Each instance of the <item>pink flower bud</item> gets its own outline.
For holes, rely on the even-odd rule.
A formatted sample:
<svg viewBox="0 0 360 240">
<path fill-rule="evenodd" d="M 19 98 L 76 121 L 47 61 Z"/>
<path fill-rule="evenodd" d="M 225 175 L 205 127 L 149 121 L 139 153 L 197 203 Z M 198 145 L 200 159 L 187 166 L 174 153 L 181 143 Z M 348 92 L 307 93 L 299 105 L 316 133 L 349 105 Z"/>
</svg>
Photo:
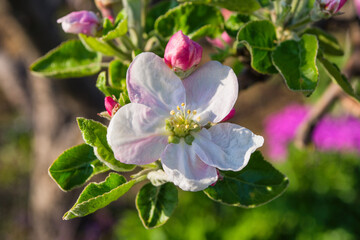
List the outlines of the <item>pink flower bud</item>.
<svg viewBox="0 0 360 240">
<path fill-rule="evenodd" d="M 235 116 L 236 111 L 233 107 L 232 109 L 228 114 L 221 122 L 224 122 L 229 120 Z"/>
<path fill-rule="evenodd" d="M 317 0 L 317 1 L 320 6 L 321 10 L 322 10 L 330 14 L 334 14 L 338 12 L 343 6 L 346 2 L 348 0 Z"/>
<path fill-rule="evenodd" d="M 113 116 L 119 108 L 120 107 L 119 103 L 115 101 L 112 97 L 107 96 L 104 101 L 105 107 L 107 111 L 110 116 Z"/>
<path fill-rule="evenodd" d="M 212 39 L 208 37 L 206 37 L 206 39 L 209 43 L 218 48 L 223 49 L 224 49 L 226 45 L 228 45 L 232 44 L 233 39 L 225 32 L 224 31 L 221 35 L 221 37 L 214 39 Z"/>
<path fill-rule="evenodd" d="M 100 21 L 96 14 L 92 12 L 88 11 L 79 11 L 77 12 L 73 12 L 57 20 L 57 23 L 61 23 L 62 25 L 63 30 L 68 33 L 72 33 L 77 34 L 82 33 L 86 35 L 89 35 L 94 36 L 96 33 L 100 23 Z"/>
<path fill-rule="evenodd" d="M 181 73 L 189 71 L 194 70 L 196 66 L 200 63 L 202 57 L 202 53 L 203 49 L 199 44 L 192 40 L 187 36 L 182 33 L 182 31 L 179 31 L 173 35 L 170 39 L 165 49 L 164 60 L 167 65 L 171 68 L 174 69 L 175 73 Z M 189 73 L 185 74 L 188 75 Z"/>
<path fill-rule="evenodd" d="M 360 0 L 354 0 L 354 2 L 356 10 L 357 15 L 360 17 Z"/>
</svg>

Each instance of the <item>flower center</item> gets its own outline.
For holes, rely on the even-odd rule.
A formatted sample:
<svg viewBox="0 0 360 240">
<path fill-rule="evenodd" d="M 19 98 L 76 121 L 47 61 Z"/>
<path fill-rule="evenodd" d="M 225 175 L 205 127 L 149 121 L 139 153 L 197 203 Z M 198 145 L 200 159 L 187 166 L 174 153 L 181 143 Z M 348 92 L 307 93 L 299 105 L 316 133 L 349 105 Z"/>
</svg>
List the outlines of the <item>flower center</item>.
<svg viewBox="0 0 360 240">
<path fill-rule="evenodd" d="M 185 103 L 181 103 L 181 105 L 177 106 L 177 110 L 171 110 L 170 113 L 171 117 L 166 120 L 166 128 L 170 135 L 168 138 L 168 143 L 175 143 L 175 144 L 179 143 L 181 138 L 183 138 L 187 144 L 191 145 L 194 139 L 190 132 L 197 132 L 201 130 L 201 127 L 199 123 L 201 117 L 198 117 L 194 120 L 196 114 L 197 114 L 196 110 L 187 109 Z"/>
</svg>

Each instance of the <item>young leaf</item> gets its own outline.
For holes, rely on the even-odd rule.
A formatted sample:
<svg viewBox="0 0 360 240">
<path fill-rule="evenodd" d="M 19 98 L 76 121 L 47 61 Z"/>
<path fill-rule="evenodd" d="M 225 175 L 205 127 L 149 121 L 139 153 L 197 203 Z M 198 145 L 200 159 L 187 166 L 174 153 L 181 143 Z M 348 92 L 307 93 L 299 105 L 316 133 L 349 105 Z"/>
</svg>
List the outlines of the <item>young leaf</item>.
<svg viewBox="0 0 360 240">
<path fill-rule="evenodd" d="M 319 73 L 316 64 L 316 59 L 318 51 L 318 43 L 317 39 L 314 35 L 304 34 L 299 41 L 292 40 L 288 40 L 283 42 L 277 47 L 272 56 L 274 64 L 278 70 L 285 80 L 286 83 L 289 88 L 294 91 L 301 91 L 308 92 L 312 93 L 315 89 L 317 85 Z"/>
<path fill-rule="evenodd" d="M 214 38 L 218 35 L 223 31 L 223 18 L 220 11 L 216 8 L 211 6 L 196 4 L 189 3 L 185 3 L 169 10 L 167 13 L 161 16 L 156 20 L 155 25 L 155 29 L 163 38 L 168 38 L 180 30 L 182 30 L 184 34 L 189 36 L 193 40 L 199 39 L 200 37 L 207 36 Z"/>
<path fill-rule="evenodd" d="M 47 53 L 46 55 L 40 58 L 34 63 L 30 66 L 30 70 L 35 73 L 44 76 L 48 77 L 61 78 L 80 77 L 92 75 L 100 71 L 101 67 L 101 54 L 89 51 L 84 47 L 80 41 L 76 40 L 70 40 L 61 44 L 61 45 Z"/>
<path fill-rule="evenodd" d="M 126 90 L 126 75 L 128 67 L 128 66 L 124 64 L 119 60 L 114 60 L 110 63 L 109 68 L 109 82 L 112 87 L 123 90 L 123 91 Z"/>
<path fill-rule="evenodd" d="M 125 59 L 124 55 L 115 48 L 105 41 L 99 38 L 91 37 L 93 36 L 88 36 L 83 34 L 79 34 L 79 38 L 86 48 L 90 51 L 99 52 L 107 56 L 117 56 Z"/>
<path fill-rule="evenodd" d="M 223 175 L 223 179 L 218 181 L 215 186 L 211 186 L 204 190 L 204 193 L 213 200 L 229 205 L 248 208 L 256 207 L 264 204 L 280 196 L 284 192 L 287 187 L 289 182 L 286 176 L 285 176 L 274 168 L 271 164 L 265 161 L 262 155 L 258 150 L 252 154 L 248 165 L 242 170 L 238 172 L 226 171 L 221 171 L 221 175 Z"/>
<path fill-rule="evenodd" d="M 174 7 L 178 6 L 178 4 L 176 0 L 166 0 L 168 1 L 163 1 L 159 2 L 149 9 L 146 15 L 146 20 L 145 24 L 146 24 L 145 28 L 148 33 L 154 30 L 154 26 L 156 19 L 160 16 L 164 14 L 170 9 L 174 8 Z"/>
<path fill-rule="evenodd" d="M 180 2 L 188 2 L 201 3 L 208 4 L 222 8 L 225 8 L 229 10 L 244 13 L 251 13 L 259 9 L 261 6 L 257 0 L 180 0 Z M 259 0 L 262 1 L 264 0 Z"/>
<path fill-rule="evenodd" d="M 91 183 L 83 190 L 78 199 L 74 205 L 63 217 L 64 220 L 69 220 L 78 217 L 82 217 L 92 213 L 106 206 L 112 202 L 116 200 L 126 193 L 137 181 L 133 180 L 126 182 L 126 179 L 122 176 L 118 174 L 114 173 L 110 173 L 108 177 L 103 182 L 97 183 Z"/>
<path fill-rule="evenodd" d="M 111 96 L 116 95 L 114 96 L 119 97 L 121 92 L 121 90 L 119 89 L 117 89 L 107 85 L 106 74 L 105 70 L 98 75 L 97 83 L 96 81 L 96 87 L 106 96 Z"/>
<path fill-rule="evenodd" d="M 305 30 L 303 34 L 311 34 L 316 36 L 319 42 L 319 47 L 323 52 L 325 54 L 337 56 L 342 56 L 344 53 L 339 44 L 336 38 L 322 30 L 318 28 L 309 28 Z"/>
<path fill-rule="evenodd" d="M 103 31 L 103 35 L 102 39 L 107 40 L 112 40 L 116 38 L 120 37 L 126 34 L 128 30 L 128 27 L 126 15 L 124 11 L 120 11 L 116 18 L 115 25 L 113 28 L 109 27 L 109 23 L 106 23 L 106 30 L 105 27 Z"/>
<path fill-rule="evenodd" d="M 250 16 L 242 14 L 232 14 L 229 18 L 229 19 L 225 21 L 225 28 L 228 34 L 233 37 L 236 37 L 240 28 L 246 23 L 249 21 L 250 21 Z"/>
<path fill-rule="evenodd" d="M 164 224 L 170 217 L 176 207 L 178 200 L 178 193 L 176 187 L 171 183 L 166 183 L 160 186 L 156 187 L 149 183 L 142 187 L 138 194 L 136 198 L 136 206 L 141 220 L 143 224 L 146 228 L 154 228 L 159 227 Z"/>
<path fill-rule="evenodd" d="M 322 64 L 322 65 L 326 71 L 329 77 L 339 85 L 344 91 L 345 92 L 359 101 L 360 101 L 360 97 L 356 94 L 352 86 L 351 85 L 348 81 L 346 77 L 342 74 L 337 66 L 326 59 L 322 56 L 318 56 L 318 58 Z"/>
<path fill-rule="evenodd" d="M 83 136 L 85 143 L 93 147 L 94 147 L 94 152 L 97 157 L 101 161 L 110 168 L 116 171 L 132 171 L 135 167 L 134 165 L 126 164 L 122 163 L 114 158 L 114 155 L 112 150 L 108 144 L 106 139 L 107 129 L 105 126 L 98 122 L 91 120 L 83 118 L 77 118 L 78 124 Z"/>
<path fill-rule="evenodd" d="M 273 50 L 275 50 L 277 37 L 276 36 L 276 31 L 274 26 L 271 21 L 265 20 L 260 21 L 251 21 L 244 25 L 240 30 L 237 36 L 237 40 L 241 43 L 245 45 L 251 54 L 251 64 L 252 68 L 259 72 L 265 74 L 278 73 L 272 62 L 271 55 Z"/>
<path fill-rule="evenodd" d="M 63 191 L 68 191 L 74 188 L 81 186 L 89 180 L 95 174 L 109 170 L 110 169 L 98 161 L 94 154 L 93 149 L 90 145 L 82 144 L 73 147 L 67 150 L 60 155 L 54 162 L 49 169 L 49 174 Z"/>
</svg>

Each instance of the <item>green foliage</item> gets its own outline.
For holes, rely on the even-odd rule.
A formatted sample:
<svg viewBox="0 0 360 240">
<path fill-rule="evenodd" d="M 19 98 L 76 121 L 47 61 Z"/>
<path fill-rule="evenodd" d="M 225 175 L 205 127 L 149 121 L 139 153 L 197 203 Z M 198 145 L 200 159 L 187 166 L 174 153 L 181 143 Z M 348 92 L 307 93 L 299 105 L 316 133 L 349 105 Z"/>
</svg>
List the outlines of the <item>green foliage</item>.
<svg viewBox="0 0 360 240">
<path fill-rule="evenodd" d="M 84 45 L 89 51 L 98 52 L 99 52 L 107 56 L 119 56 L 120 58 L 124 58 L 123 57 L 122 53 L 119 52 L 119 50 L 108 42 L 101 39 L 102 38 L 97 38 L 90 36 L 85 35 L 83 34 L 79 34 L 79 38 Z"/>
<path fill-rule="evenodd" d="M 266 162 L 260 152 L 257 151 L 252 154 L 248 164 L 244 169 L 238 172 L 226 171 L 221 171 L 220 174 L 223 175 L 223 179 L 218 181 L 215 186 L 211 186 L 203 191 L 211 198 L 216 201 L 233 206 L 252 208 L 262 205 L 276 198 L 282 194 L 287 187 L 289 182 L 287 178 L 273 167 L 270 163 Z"/>
<path fill-rule="evenodd" d="M 162 226 L 169 219 L 176 207 L 178 200 L 178 192 L 175 186 L 171 183 L 166 183 L 157 187 L 153 186 L 150 182 L 142 187 L 138 194 L 136 198 L 136 206 L 141 220 L 143 224 L 146 228 L 154 228 Z"/>
<path fill-rule="evenodd" d="M 151 32 L 153 29 L 154 31 L 154 26 L 156 19 L 162 15 L 163 15 L 169 10 L 177 6 L 178 6 L 178 4 L 176 0 L 166 0 L 158 3 L 149 9 L 146 15 L 146 20 L 145 25 L 146 32 Z"/>
<path fill-rule="evenodd" d="M 107 128 L 100 123 L 95 121 L 83 118 L 77 118 L 78 124 L 82 134 L 85 143 L 93 147 L 94 147 L 94 152 L 98 159 L 106 165 L 113 170 L 118 171 L 130 171 L 136 167 L 133 165 L 121 163 L 121 162 L 115 159 L 113 152 L 107 142 L 106 136 L 107 132 Z"/>
<path fill-rule="evenodd" d="M 102 39 L 107 40 L 112 40 L 116 38 L 120 37 L 126 34 L 128 30 L 128 25 L 126 15 L 124 11 L 120 11 L 116 18 L 114 26 L 109 19 L 106 19 L 104 23 L 103 34 Z"/>
<path fill-rule="evenodd" d="M 280 44 L 273 53 L 273 61 L 278 70 L 285 80 L 287 85 L 291 90 L 296 91 L 301 91 L 308 92 L 312 93 L 315 89 L 317 85 L 319 75 L 318 70 L 316 64 L 316 60 L 318 49 L 318 41 L 314 35 L 305 34 L 301 37 L 300 41 L 290 40 L 285 41 Z"/>
<path fill-rule="evenodd" d="M 156 20 L 155 25 L 155 30 L 164 38 L 170 38 L 174 34 L 180 30 L 186 35 L 188 35 L 191 39 L 195 40 L 205 36 L 208 36 L 214 38 L 218 35 L 223 31 L 223 18 L 219 9 L 210 6 L 199 4 L 185 3 L 169 10 L 167 13 L 161 16 Z"/>
<path fill-rule="evenodd" d="M 232 14 L 225 22 L 225 29 L 229 35 L 236 38 L 237 35 L 239 30 L 243 25 L 249 21 L 250 21 L 250 17 L 249 15 L 239 14 Z"/>
<path fill-rule="evenodd" d="M 114 173 L 110 173 L 108 177 L 103 182 L 99 183 L 91 183 L 83 190 L 78 199 L 74 205 L 63 217 L 64 220 L 69 220 L 74 218 L 79 217 L 85 216 L 94 212 L 99 209 L 103 208 L 123 195 L 137 182 L 134 180 L 127 182 L 125 178 L 118 174 Z"/>
<path fill-rule="evenodd" d="M 341 87 L 344 91 L 345 92 L 359 101 L 360 101 L 360 97 L 356 94 L 353 88 L 349 82 L 348 82 L 347 78 L 343 75 L 338 67 L 322 56 L 318 56 L 318 58 L 322 64 L 322 65 L 326 71 L 329 77 Z"/>
<path fill-rule="evenodd" d="M 316 36 L 318 40 L 319 44 L 319 49 L 321 49 L 324 54 L 332 55 L 337 56 L 342 56 L 344 53 L 339 44 L 336 38 L 322 30 L 318 28 L 309 28 L 304 31 L 302 35 L 305 34 L 311 34 Z"/>
<path fill-rule="evenodd" d="M 180 0 L 180 2 L 187 2 L 202 3 L 228 9 L 232 11 L 244 13 L 251 13 L 259 9 L 260 9 L 261 5 L 260 5 L 259 1 L 256 0 Z M 260 0 L 260 2 L 264 3 L 268 0 Z"/>
<path fill-rule="evenodd" d="M 79 77 L 92 75 L 100 71 L 101 67 L 101 55 L 100 53 L 88 51 L 82 44 L 79 40 L 70 40 L 61 44 L 61 45 L 47 53 L 46 55 L 40 58 L 34 63 L 30 66 L 30 70 L 35 73 L 47 77 L 62 78 Z"/>
<path fill-rule="evenodd" d="M 237 40 L 241 43 L 245 45 L 251 54 L 251 64 L 252 68 L 261 73 L 265 74 L 278 73 L 272 62 L 271 55 L 273 50 L 275 50 L 277 40 L 275 27 L 271 21 L 265 20 L 260 21 L 251 21 L 244 25 L 240 30 L 237 36 Z"/>
<path fill-rule="evenodd" d="M 81 144 L 73 147 L 67 150 L 58 157 L 54 162 L 49 169 L 49 173 L 50 175 L 62 190 L 67 191 L 71 190 L 84 184 L 94 175 L 109 170 L 109 168 L 103 164 L 97 159 L 91 146 L 85 144 Z"/>
</svg>

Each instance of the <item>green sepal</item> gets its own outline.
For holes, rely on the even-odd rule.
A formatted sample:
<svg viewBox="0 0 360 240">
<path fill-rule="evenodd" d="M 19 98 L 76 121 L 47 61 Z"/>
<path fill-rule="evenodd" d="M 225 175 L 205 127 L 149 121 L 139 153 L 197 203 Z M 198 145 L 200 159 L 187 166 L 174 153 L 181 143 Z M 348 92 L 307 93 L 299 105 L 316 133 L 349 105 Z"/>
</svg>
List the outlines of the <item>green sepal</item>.
<svg viewBox="0 0 360 240">
<path fill-rule="evenodd" d="M 220 171 L 220 175 L 224 178 L 219 180 L 218 180 L 216 184 L 205 189 L 204 192 L 210 199 L 228 205 L 247 208 L 253 208 L 264 204 L 280 196 L 286 189 L 289 183 L 288 178 L 278 171 L 269 163 L 265 161 L 262 155 L 258 150 L 252 154 L 248 164 L 245 168 L 238 172 L 226 171 Z"/>
<path fill-rule="evenodd" d="M 251 55 L 251 67 L 255 70 L 263 74 L 270 74 L 277 73 L 276 69 L 272 62 L 271 55 L 275 49 L 277 40 L 275 27 L 271 21 L 265 20 L 259 21 L 251 21 L 245 24 L 240 30 L 237 36 L 238 43 L 244 44 L 249 51 Z"/>
<path fill-rule="evenodd" d="M 107 178 L 103 182 L 97 183 L 91 183 L 83 190 L 78 199 L 74 205 L 69 211 L 64 214 L 63 219 L 68 220 L 78 217 L 82 217 L 92 213 L 106 206 L 112 202 L 116 200 L 126 193 L 136 182 L 134 179 L 128 182 L 126 180 L 123 176 L 115 173 L 110 173 Z"/>
<path fill-rule="evenodd" d="M 40 58 L 30 66 L 30 69 L 33 73 L 48 77 L 61 78 L 80 77 L 92 75 L 100 71 L 101 67 L 101 60 L 102 58 L 100 53 L 94 52 L 87 50 L 79 40 L 70 40 L 61 44 L 61 45 L 47 53 L 46 55 Z"/>
<path fill-rule="evenodd" d="M 106 139 L 107 132 L 107 128 L 102 124 L 93 120 L 82 118 L 76 118 L 85 143 L 93 147 L 94 147 L 94 153 L 98 158 L 102 162 L 106 165 L 113 170 L 122 172 L 126 171 L 130 171 L 134 169 L 136 165 L 125 164 L 115 159 L 114 154 L 107 142 L 107 137 Z"/>
<path fill-rule="evenodd" d="M 318 81 L 319 74 L 318 69 L 316 65 L 316 59 L 318 51 L 318 43 L 317 39 L 314 35 L 304 34 L 299 41 L 292 40 L 288 40 L 281 43 L 279 45 L 273 53 L 272 57 L 274 65 L 275 65 L 279 72 L 283 77 L 289 89 L 295 91 L 301 91 L 306 92 L 311 94 L 315 89 L 317 85 Z"/>
<path fill-rule="evenodd" d="M 183 34 L 188 35 L 191 39 L 196 40 L 202 37 L 206 36 L 214 38 L 223 32 L 223 23 L 224 21 L 220 11 L 215 7 L 199 4 L 185 3 L 171 9 L 163 15 L 158 18 L 155 23 L 155 29 L 159 35 L 166 39 L 170 38 L 174 34 L 180 30 L 182 30 Z"/>
<path fill-rule="evenodd" d="M 50 167 L 48 172 L 51 177 L 58 185 L 63 191 L 68 191 L 81 186 L 87 182 L 91 177 L 99 173 L 104 172 L 109 170 L 109 168 L 100 162 L 94 154 L 92 147 L 86 144 L 81 144 L 68 149 L 61 154 L 53 163 Z"/>
<path fill-rule="evenodd" d="M 159 227 L 166 223 L 167 220 L 169 219 L 176 207 L 178 202 L 178 193 L 177 189 L 173 184 L 168 182 L 160 186 L 156 187 L 149 183 L 143 186 L 138 193 L 136 199 L 136 207 L 138 211 L 141 220 L 143 224 L 147 229 Z"/>
</svg>

